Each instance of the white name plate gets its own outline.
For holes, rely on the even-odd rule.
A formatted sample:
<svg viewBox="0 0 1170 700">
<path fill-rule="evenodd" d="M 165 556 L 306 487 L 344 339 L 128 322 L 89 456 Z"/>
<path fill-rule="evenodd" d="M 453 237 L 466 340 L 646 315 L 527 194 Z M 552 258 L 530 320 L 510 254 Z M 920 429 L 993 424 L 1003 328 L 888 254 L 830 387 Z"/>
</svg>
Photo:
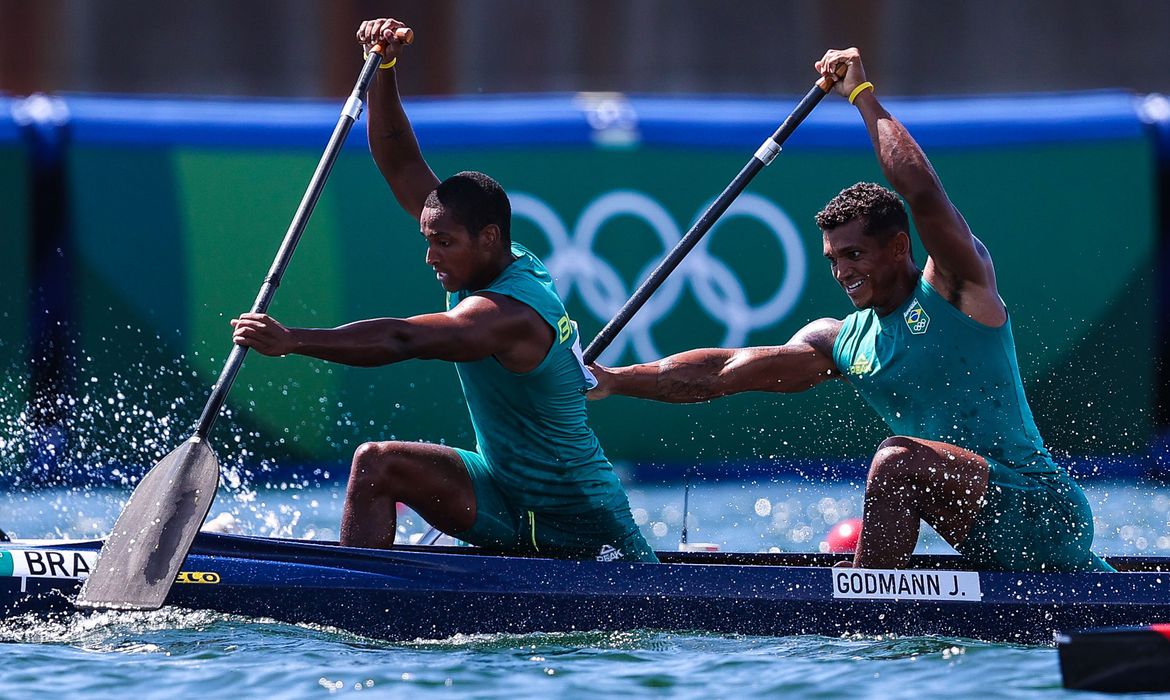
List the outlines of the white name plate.
<svg viewBox="0 0 1170 700">
<path fill-rule="evenodd" d="M 979 602 L 982 596 L 978 572 L 958 571 L 892 570 L 847 568 L 836 568 L 831 570 L 833 598 L 848 599 L 913 600 L 936 600 L 966 602 Z"/>
</svg>

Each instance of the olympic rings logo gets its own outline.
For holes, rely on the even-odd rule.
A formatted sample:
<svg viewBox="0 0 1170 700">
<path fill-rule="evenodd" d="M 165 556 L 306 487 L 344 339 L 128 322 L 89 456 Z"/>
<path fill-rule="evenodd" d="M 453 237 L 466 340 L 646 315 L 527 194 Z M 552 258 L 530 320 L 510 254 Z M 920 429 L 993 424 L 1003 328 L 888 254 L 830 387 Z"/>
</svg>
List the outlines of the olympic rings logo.
<svg viewBox="0 0 1170 700">
<path fill-rule="evenodd" d="M 745 345 L 749 332 L 771 326 L 786 317 L 798 302 L 805 284 L 807 265 L 805 251 L 794 223 L 778 206 L 762 196 L 743 192 L 599 358 L 602 363 L 616 362 L 630 344 L 639 362 L 654 361 L 662 356 L 654 343 L 650 329 L 671 313 L 687 287 L 708 315 L 727 329 L 720 345 L 730 347 Z M 551 253 L 544 261 L 566 303 L 577 293 L 596 318 L 606 322 L 615 315 L 632 293 L 613 266 L 592 249 L 599 231 L 611 218 L 626 216 L 642 220 L 657 234 L 664 251 L 637 274 L 638 283 L 645 279 L 665 254 L 681 240 L 683 233 L 661 203 L 643 193 L 629 190 L 613 190 L 598 197 L 586 206 L 571 234 L 559 215 L 549 205 L 533 195 L 520 192 L 510 194 L 513 217 L 527 219 L 543 232 L 551 247 Z M 737 216 L 759 220 L 780 244 L 784 259 L 780 284 L 772 296 L 759 305 L 752 305 L 737 275 L 726 263 L 708 252 L 708 242 L 723 224 Z M 695 214 L 695 221 L 711 205 L 709 201 Z"/>
</svg>

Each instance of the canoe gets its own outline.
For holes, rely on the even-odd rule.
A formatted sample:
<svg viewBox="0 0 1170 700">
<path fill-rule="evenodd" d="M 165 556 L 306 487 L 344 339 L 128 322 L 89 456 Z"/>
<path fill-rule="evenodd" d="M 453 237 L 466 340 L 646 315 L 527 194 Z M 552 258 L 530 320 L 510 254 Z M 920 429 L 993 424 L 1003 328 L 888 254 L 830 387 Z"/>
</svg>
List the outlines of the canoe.
<svg viewBox="0 0 1170 700">
<path fill-rule="evenodd" d="M 661 564 L 561 560 L 500 554 L 470 547 L 403 546 L 390 550 L 351 549 L 335 543 L 200 533 L 167 599 L 167 605 L 327 626 L 382 640 L 442 639 L 458 634 L 651 629 L 766 635 L 941 635 L 993 641 L 1052 644 L 1057 630 L 1148 625 L 1170 618 L 1170 558 L 1111 558 L 1120 573 L 1006 573 L 966 571 L 959 556 L 917 555 L 905 571 L 831 568 L 840 555 L 786 553 L 660 552 Z M 0 543 L 0 618 L 74 611 L 72 599 L 97 558 L 102 541 L 18 540 Z"/>
</svg>

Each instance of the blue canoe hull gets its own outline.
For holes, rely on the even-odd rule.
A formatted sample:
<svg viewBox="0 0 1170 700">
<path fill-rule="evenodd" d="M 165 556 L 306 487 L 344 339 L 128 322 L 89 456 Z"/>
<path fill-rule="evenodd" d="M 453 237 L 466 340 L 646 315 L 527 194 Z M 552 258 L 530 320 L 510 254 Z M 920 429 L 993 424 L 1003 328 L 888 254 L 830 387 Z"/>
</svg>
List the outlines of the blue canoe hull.
<svg viewBox="0 0 1170 700">
<path fill-rule="evenodd" d="M 853 634 L 943 635 L 997 641 L 1052 644 L 1055 632 L 1093 627 L 1146 625 L 1170 619 L 1170 573 L 1170 561 L 1159 559 L 1116 560 L 1115 565 L 1138 570 L 1115 574 L 1044 574 L 964 572 L 958 557 L 916 557 L 913 572 L 876 572 L 830 568 L 832 555 L 704 553 L 661 553 L 664 564 L 610 563 L 504 556 L 467 548 L 409 547 L 387 551 L 348 548 L 330 543 L 200 534 L 167 600 L 168 605 L 334 627 L 373 638 L 397 640 L 446 638 L 456 634 L 655 629 L 770 635 L 812 634 L 834 636 Z M 0 617 L 75 611 L 71 601 L 101 547 L 101 541 L 0 544 Z"/>
</svg>

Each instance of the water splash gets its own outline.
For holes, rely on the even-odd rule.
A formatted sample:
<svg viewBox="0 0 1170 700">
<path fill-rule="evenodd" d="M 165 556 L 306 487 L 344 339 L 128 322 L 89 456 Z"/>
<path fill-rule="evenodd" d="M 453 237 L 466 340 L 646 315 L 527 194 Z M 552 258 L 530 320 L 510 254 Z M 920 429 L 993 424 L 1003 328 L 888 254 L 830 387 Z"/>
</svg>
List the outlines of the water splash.
<svg viewBox="0 0 1170 700">
<path fill-rule="evenodd" d="M 49 359 L 33 360 L 31 372 L 11 372 L 0 385 L 0 499 L 4 528 L 24 537 L 99 537 L 108 530 L 144 473 L 189 437 L 212 383 L 192 367 L 186 355 L 172 355 L 161 335 L 151 339 L 137 331 L 143 340 L 126 347 L 103 338 L 97 350 L 82 350 L 76 341 L 68 341 L 70 351 L 52 361 L 62 365 L 46 388 L 44 365 Z M 301 524 L 304 511 L 297 503 L 267 503 L 266 492 L 304 491 L 320 483 L 332 483 L 338 470 L 325 467 L 290 470 L 269 455 L 283 451 L 284 437 L 266 434 L 249 415 L 255 406 L 224 407 L 212 438 L 221 470 L 220 489 L 211 515 L 230 515 L 241 533 L 281 537 L 307 536 Z M 327 406 L 336 422 L 328 438 L 337 445 L 349 442 L 353 426 L 343 405 L 334 401 Z M 308 536 L 334 537 L 334 529 L 317 527 Z M 53 517 L 51 526 L 30 526 L 29 517 L 39 522 Z M 29 513 L 31 504 L 40 504 L 47 512 Z M 126 363 L 120 354 L 132 354 L 139 359 Z"/>
</svg>

